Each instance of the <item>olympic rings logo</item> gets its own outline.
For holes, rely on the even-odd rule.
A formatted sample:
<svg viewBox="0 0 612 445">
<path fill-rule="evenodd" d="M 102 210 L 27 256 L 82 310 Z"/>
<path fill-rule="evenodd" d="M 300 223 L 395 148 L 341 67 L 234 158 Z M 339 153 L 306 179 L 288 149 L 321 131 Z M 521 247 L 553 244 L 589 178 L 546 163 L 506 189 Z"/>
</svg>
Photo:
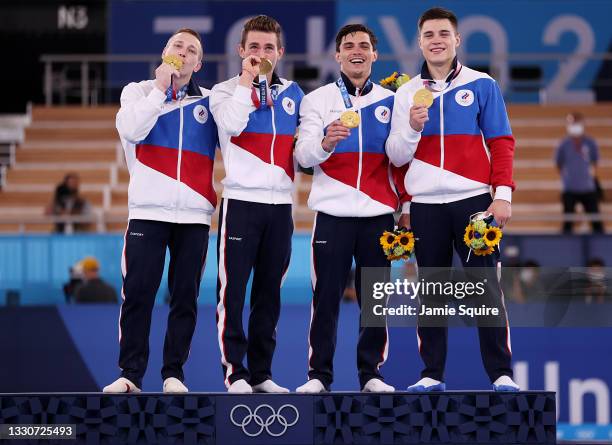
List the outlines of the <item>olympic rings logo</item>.
<svg viewBox="0 0 612 445">
<path fill-rule="evenodd" d="M 262 404 L 258 406 L 253 411 L 246 405 L 241 404 L 234 406 L 230 413 L 230 420 L 236 426 L 242 428 L 243 433 L 250 437 L 257 437 L 265 430 L 267 434 L 273 437 L 283 436 L 289 427 L 293 426 L 299 421 L 299 411 L 294 405 L 288 404 L 283 405 L 276 410 L 271 406 L 267 404 Z M 290 423 L 283 413 L 283 409 L 287 415 L 292 409 L 295 415 L 288 418 L 295 417 Z M 269 428 L 277 422 L 280 426 L 279 432 L 275 432 Z M 240 409 L 246 412 L 244 417 L 236 413 Z M 251 423 L 257 425 L 250 432 L 248 428 Z M 263 413 L 269 413 L 265 420 L 260 413 L 263 409 Z M 242 417 L 241 421 L 237 420 Z"/>
</svg>

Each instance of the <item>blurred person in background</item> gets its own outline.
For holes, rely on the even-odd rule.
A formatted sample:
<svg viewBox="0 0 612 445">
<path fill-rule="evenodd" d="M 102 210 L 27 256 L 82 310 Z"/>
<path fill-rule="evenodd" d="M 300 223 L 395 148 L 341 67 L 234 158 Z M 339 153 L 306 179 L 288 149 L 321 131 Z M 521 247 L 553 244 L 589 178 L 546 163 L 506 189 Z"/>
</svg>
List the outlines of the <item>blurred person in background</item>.
<svg viewBox="0 0 612 445">
<path fill-rule="evenodd" d="M 596 168 L 599 157 L 599 150 L 595 140 L 585 134 L 585 123 L 583 115 L 577 112 L 572 112 L 567 117 L 567 136 L 557 148 L 555 155 L 555 161 L 561 175 L 563 188 L 562 199 L 564 214 L 569 215 L 575 213 L 576 204 L 581 203 L 586 213 L 595 218 L 590 221 L 594 233 L 604 233 L 603 224 L 597 217 L 599 213 L 598 197 L 598 181 L 596 175 Z M 573 221 L 564 221 L 562 229 L 564 234 L 572 233 Z"/>
<path fill-rule="evenodd" d="M 47 208 L 45 213 L 50 215 L 59 216 L 70 216 L 87 215 L 91 213 L 91 207 L 88 201 L 84 197 L 79 194 L 80 178 L 76 172 L 71 172 L 66 174 L 62 182 L 56 187 L 52 203 Z M 89 229 L 91 223 L 74 223 L 72 227 L 74 231 L 85 231 Z M 55 227 L 55 233 L 65 233 L 67 227 L 67 223 L 61 222 L 56 222 Z"/>
<path fill-rule="evenodd" d="M 587 264 L 587 276 L 588 280 L 585 295 L 585 303 L 605 303 L 610 300 L 611 294 L 608 282 L 609 278 L 606 274 L 605 264 L 603 260 L 599 258 L 591 258 Z"/>
<path fill-rule="evenodd" d="M 501 273 L 501 283 L 504 295 L 505 298 L 518 303 L 525 303 L 524 296 L 521 290 L 520 273 L 520 260 L 519 256 L 520 252 L 519 247 L 515 245 L 508 245 L 503 249 L 504 267 Z"/>
<path fill-rule="evenodd" d="M 357 302 L 357 295 L 355 285 L 355 276 L 356 271 L 354 266 L 352 266 L 348 276 L 342 298 L 343 302 Z"/>
<path fill-rule="evenodd" d="M 139 392 L 148 363 L 150 326 L 153 307 L 164 269 L 166 249 L 170 252 L 168 283 L 171 294 L 161 373 L 164 393 L 186 393 L 183 367 L 188 357 L 197 317 L 197 300 L 206 258 L 211 217 L 216 205 L 212 173 L 217 139 L 217 128 L 209 108 L 209 90 L 199 87 L 191 75 L 202 67 L 203 47 L 199 34 L 191 29 L 180 29 L 171 36 L 162 52 L 163 62 L 155 69 L 155 79 L 128 84 L 121 93 L 121 107 L 116 118 L 116 125 L 123 146 L 130 175 L 128 195 L 129 217 L 121 263 L 123 277 L 122 304 L 120 312 L 119 361 L 122 376 L 102 390 L 110 393 Z"/>
<path fill-rule="evenodd" d="M 63 284 L 63 290 L 66 303 L 74 303 L 74 296 L 78 288 L 82 285 L 84 280 L 82 262 L 78 261 L 73 265 L 69 269 L 69 281 Z"/>
<path fill-rule="evenodd" d="M 540 279 L 540 264 L 534 260 L 527 260 L 520 266 L 519 279 L 520 284 L 517 290 L 518 292 L 515 299 L 518 301 L 524 302 L 543 301 L 545 298 L 545 288 Z"/>
<path fill-rule="evenodd" d="M 99 261 L 94 257 L 90 256 L 85 258 L 80 262 L 84 281 L 81 285 L 77 287 L 74 296 L 74 303 L 118 303 L 117 293 L 114 288 L 105 282 L 99 275 L 100 268 Z"/>
</svg>

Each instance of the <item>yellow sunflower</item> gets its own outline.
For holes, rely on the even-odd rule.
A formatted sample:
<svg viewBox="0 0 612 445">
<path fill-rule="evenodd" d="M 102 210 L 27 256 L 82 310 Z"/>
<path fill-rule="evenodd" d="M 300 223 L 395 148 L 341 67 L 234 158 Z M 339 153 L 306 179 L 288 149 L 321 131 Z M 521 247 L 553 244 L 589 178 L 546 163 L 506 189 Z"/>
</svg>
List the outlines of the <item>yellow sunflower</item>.
<svg viewBox="0 0 612 445">
<path fill-rule="evenodd" d="M 485 232 L 483 238 L 485 243 L 488 247 L 492 247 L 498 245 L 502 237 L 502 232 L 499 228 L 495 227 L 489 227 Z"/>
<path fill-rule="evenodd" d="M 465 244 L 469 246 L 474 237 L 474 229 L 472 225 L 470 223 L 466 228 L 465 230 L 464 239 Z"/>
<path fill-rule="evenodd" d="M 494 247 L 490 246 L 489 248 L 483 249 L 473 250 L 473 253 L 478 256 L 483 256 L 488 255 L 494 252 Z"/>
<path fill-rule="evenodd" d="M 391 232 L 385 231 L 381 237 L 380 238 L 380 244 L 385 251 L 392 249 L 395 242 L 395 235 Z"/>
<path fill-rule="evenodd" d="M 398 88 L 410 80 L 410 76 L 406 74 L 402 74 L 396 79 L 395 83 L 397 87 Z"/>
<path fill-rule="evenodd" d="M 414 248 L 414 236 L 412 232 L 404 232 L 396 236 L 396 242 L 402 247 L 404 251 L 409 252 L 411 252 Z"/>
<path fill-rule="evenodd" d="M 389 85 L 394 82 L 397 78 L 399 73 L 395 72 L 393 74 L 381 80 L 380 83 L 381 86 L 385 86 Z"/>
</svg>

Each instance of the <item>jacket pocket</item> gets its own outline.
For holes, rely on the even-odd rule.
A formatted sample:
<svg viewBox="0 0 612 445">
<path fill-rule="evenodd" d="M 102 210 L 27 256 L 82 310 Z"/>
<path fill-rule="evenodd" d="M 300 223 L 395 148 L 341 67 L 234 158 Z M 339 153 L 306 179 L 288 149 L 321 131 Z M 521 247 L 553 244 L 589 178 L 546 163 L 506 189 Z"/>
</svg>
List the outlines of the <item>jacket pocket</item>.
<svg viewBox="0 0 612 445">
<path fill-rule="evenodd" d="M 140 163 L 142 162 L 136 162 L 130 177 L 130 181 L 128 191 L 128 197 L 129 207 L 154 207 L 173 208 L 176 206 L 177 192 L 178 185 L 176 180 Z"/>
</svg>

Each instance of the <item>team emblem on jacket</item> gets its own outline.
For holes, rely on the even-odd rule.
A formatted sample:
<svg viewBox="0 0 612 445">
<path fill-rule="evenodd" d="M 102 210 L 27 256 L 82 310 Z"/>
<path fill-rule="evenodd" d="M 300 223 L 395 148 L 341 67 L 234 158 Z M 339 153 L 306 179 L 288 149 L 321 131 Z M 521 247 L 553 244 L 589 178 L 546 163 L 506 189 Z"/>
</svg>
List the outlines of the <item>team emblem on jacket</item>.
<svg viewBox="0 0 612 445">
<path fill-rule="evenodd" d="M 202 105 L 198 105 L 194 107 L 193 113 L 195 120 L 201 124 L 207 123 L 206 122 L 208 118 L 208 110 Z"/>
<path fill-rule="evenodd" d="M 295 104 L 294 100 L 288 97 L 284 97 L 282 101 L 282 105 L 287 114 L 292 115 L 294 115 L 296 110 L 295 109 Z"/>
<path fill-rule="evenodd" d="M 384 124 L 389 123 L 391 115 L 391 112 L 389 108 L 385 106 L 378 106 L 375 110 L 375 116 L 377 120 Z"/>
<path fill-rule="evenodd" d="M 471 105 L 474 101 L 474 93 L 470 90 L 463 89 L 458 91 L 455 95 L 455 99 L 458 104 L 466 107 Z"/>
</svg>

